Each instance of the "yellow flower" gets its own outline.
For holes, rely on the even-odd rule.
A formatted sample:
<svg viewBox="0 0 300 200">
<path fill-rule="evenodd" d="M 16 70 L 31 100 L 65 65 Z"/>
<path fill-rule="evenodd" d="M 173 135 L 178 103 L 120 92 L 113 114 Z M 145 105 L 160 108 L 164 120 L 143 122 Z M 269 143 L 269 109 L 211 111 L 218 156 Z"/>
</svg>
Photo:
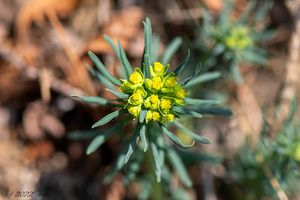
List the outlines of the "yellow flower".
<svg viewBox="0 0 300 200">
<path fill-rule="evenodd" d="M 181 87 L 177 89 L 175 95 L 177 98 L 181 99 L 185 98 L 186 94 L 185 90 Z"/>
<path fill-rule="evenodd" d="M 160 103 L 160 105 L 161 109 L 168 110 L 172 107 L 171 100 L 167 99 L 162 99 Z"/>
<path fill-rule="evenodd" d="M 129 113 L 135 118 L 139 116 L 141 109 L 145 109 L 147 111 L 146 118 L 146 124 L 150 121 L 157 121 L 161 123 L 170 122 L 174 120 L 175 116 L 170 112 L 172 108 L 173 104 L 178 105 L 185 106 L 184 100 L 186 93 L 183 87 L 177 83 L 177 78 L 174 73 L 165 74 L 170 65 L 164 66 L 160 62 L 156 62 L 150 67 L 150 71 L 153 77 L 144 79 L 144 75 L 140 69 L 141 68 L 136 68 L 132 74 L 130 75 L 128 80 L 122 80 L 121 91 L 129 95 L 128 101 L 126 107 Z"/>
<path fill-rule="evenodd" d="M 171 88 L 172 88 L 177 85 L 176 77 L 172 76 L 173 77 L 168 77 L 165 82 L 164 87 Z"/>
<path fill-rule="evenodd" d="M 148 123 L 151 119 L 152 121 L 152 112 L 153 111 L 149 110 L 146 115 L 146 123 Z"/>
<path fill-rule="evenodd" d="M 162 88 L 163 82 L 161 77 L 154 77 L 152 80 L 152 88 L 156 90 L 160 90 Z"/>
<path fill-rule="evenodd" d="M 174 121 L 174 115 L 173 114 L 169 114 L 166 116 L 166 120 L 170 122 Z"/>
<path fill-rule="evenodd" d="M 129 97 L 129 98 L 128 102 L 133 105 L 138 105 L 143 103 L 143 98 L 141 94 L 142 93 L 136 93 L 138 92 L 134 93 Z"/>
<path fill-rule="evenodd" d="M 137 69 L 130 75 L 129 80 L 131 82 L 134 84 L 142 84 L 144 81 L 143 75 L 139 68 L 135 68 Z"/>
<path fill-rule="evenodd" d="M 141 107 L 140 105 L 135 106 L 129 105 L 128 108 L 128 112 L 134 116 L 132 117 L 136 117 L 134 118 L 138 117 L 139 113 L 140 113 Z"/>
<path fill-rule="evenodd" d="M 152 113 L 152 120 L 154 121 L 158 121 L 160 119 L 160 115 L 159 112 L 155 111 Z"/>
<path fill-rule="evenodd" d="M 154 62 L 153 70 L 156 76 L 157 75 L 163 75 L 165 71 L 165 67 L 159 62 Z"/>
</svg>

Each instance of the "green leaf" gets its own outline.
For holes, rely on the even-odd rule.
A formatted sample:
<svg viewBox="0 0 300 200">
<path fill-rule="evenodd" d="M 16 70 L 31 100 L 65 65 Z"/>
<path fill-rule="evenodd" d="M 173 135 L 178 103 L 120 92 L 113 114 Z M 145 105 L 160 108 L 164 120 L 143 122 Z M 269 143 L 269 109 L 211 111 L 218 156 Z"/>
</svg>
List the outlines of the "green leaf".
<svg viewBox="0 0 300 200">
<path fill-rule="evenodd" d="M 192 182 L 180 157 L 179 156 L 173 149 L 169 148 L 167 151 L 167 155 L 173 167 L 176 171 L 181 181 L 188 187 L 192 187 Z"/>
<path fill-rule="evenodd" d="M 132 69 L 130 64 L 128 60 L 124 50 L 120 42 L 118 40 L 119 50 L 120 58 L 123 66 L 126 72 L 127 76 L 128 79 L 131 73 L 132 73 Z"/>
<path fill-rule="evenodd" d="M 148 148 L 148 144 L 146 136 L 146 126 L 147 125 L 143 124 L 142 124 L 140 129 L 139 127 L 139 132 L 141 140 L 142 143 L 144 148 L 143 151 L 146 152 Z"/>
<path fill-rule="evenodd" d="M 244 53 L 242 57 L 242 59 L 244 59 L 246 61 L 262 65 L 265 65 L 268 61 L 267 57 L 264 52 L 258 52 L 257 49 L 253 49 L 255 50 L 249 50 Z"/>
<path fill-rule="evenodd" d="M 114 42 L 113 41 L 108 35 L 104 35 L 104 38 L 105 40 L 111 47 L 119 60 L 121 61 L 118 49 Z"/>
<path fill-rule="evenodd" d="M 148 56 L 149 56 L 153 55 L 151 53 L 151 48 L 152 50 L 151 45 L 152 37 L 151 22 L 149 18 L 147 17 L 145 21 L 144 23 L 143 21 L 144 27 L 144 39 L 145 43 L 144 50 L 144 54 L 148 54 Z M 145 63 L 145 61 L 144 59 L 142 63 Z"/>
<path fill-rule="evenodd" d="M 67 138 L 68 136 L 68 139 L 74 140 L 85 139 L 92 138 L 98 135 L 101 132 L 98 130 L 85 130 L 87 131 L 77 130 L 79 131 L 75 131 L 68 133 Z"/>
<path fill-rule="evenodd" d="M 144 70 L 142 71 L 144 71 L 146 78 L 151 78 L 150 67 L 150 61 L 149 56 L 150 55 L 146 54 L 144 56 L 144 66 L 143 64 Z"/>
<path fill-rule="evenodd" d="M 140 113 L 139 118 L 139 122 L 142 123 L 144 122 L 147 112 L 147 110 L 142 110 Z"/>
<path fill-rule="evenodd" d="M 230 66 L 230 70 L 233 78 L 234 80 L 237 84 L 241 84 L 243 83 L 243 79 L 239 69 L 235 62 L 233 62 Z"/>
<path fill-rule="evenodd" d="M 221 101 L 216 100 L 212 100 L 200 99 L 195 99 L 186 97 L 184 100 L 186 104 L 196 106 L 213 106 L 221 103 L 219 102 Z"/>
<path fill-rule="evenodd" d="M 192 111 L 202 114 L 220 115 L 223 116 L 230 116 L 232 115 L 232 111 L 230 109 L 226 108 L 212 107 L 208 108 L 200 107 L 202 108 L 193 107 L 187 108 L 187 107 L 185 108 L 186 112 L 190 111 L 190 112 Z"/>
<path fill-rule="evenodd" d="M 180 123 L 178 121 L 174 121 L 173 125 L 174 124 L 177 127 L 183 131 L 193 139 L 197 141 L 198 142 L 206 144 L 211 144 L 211 142 L 208 138 L 195 134 L 195 133 L 188 129 Z"/>
<path fill-rule="evenodd" d="M 179 148 L 177 153 L 181 156 L 180 157 L 184 158 L 183 162 L 184 160 L 185 165 L 189 165 L 188 166 L 197 164 L 202 163 L 219 164 L 222 162 L 222 157 L 219 155 L 212 154 L 202 153 L 198 151 L 193 151 L 181 150 Z"/>
<path fill-rule="evenodd" d="M 250 0 L 247 5 L 242 14 L 236 23 L 241 23 L 239 24 L 246 23 L 247 23 L 247 18 L 248 18 L 251 11 L 253 11 L 255 5 L 255 1 L 251 0 Z"/>
<path fill-rule="evenodd" d="M 137 143 L 138 137 L 139 132 L 137 128 L 136 130 L 130 141 L 130 144 L 129 142 L 128 146 L 124 159 L 124 164 L 126 164 L 129 160 L 134 151 L 135 148 Z"/>
<path fill-rule="evenodd" d="M 203 116 L 203 115 L 199 113 L 192 110 L 186 109 L 181 107 L 175 106 L 171 109 L 174 111 L 174 112 L 180 114 L 189 115 L 196 118 L 202 118 Z"/>
<path fill-rule="evenodd" d="M 194 140 L 192 144 L 188 145 L 183 144 L 180 140 L 179 138 L 169 131 L 166 127 L 162 126 L 163 134 L 165 135 L 172 141 L 180 147 L 183 148 L 189 148 L 193 146 L 194 144 Z"/>
<path fill-rule="evenodd" d="M 98 58 L 95 54 L 90 51 L 89 50 L 88 54 L 90 58 L 96 66 L 98 70 L 102 73 L 104 77 L 108 79 L 108 80 L 114 84 L 119 86 L 121 85 L 121 81 L 112 76 L 108 71 L 103 64 Z"/>
<path fill-rule="evenodd" d="M 184 80 L 184 84 L 182 85 L 186 85 L 192 80 L 196 77 L 197 77 L 201 70 L 202 66 L 201 62 L 200 64 L 199 62 L 196 66 L 196 67 L 192 75 L 191 75 Z"/>
<path fill-rule="evenodd" d="M 175 75 L 179 75 L 184 69 L 186 65 L 190 58 L 190 51 L 188 48 L 188 52 L 187 55 L 182 62 L 178 65 L 174 71 Z"/>
<path fill-rule="evenodd" d="M 115 111 L 105 116 L 98 121 L 94 124 L 93 124 L 92 128 L 95 128 L 106 124 L 115 118 L 119 116 L 119 114 L 121 114 L 123 110 L 119 110 Z"/>
<path fill-rule="evenodd" d="M 155 166 L 155 170 L 157 181 L 158 182 L 162 181 L 161 180 L 161 176 L 163 165 L 162 167 L 162 162 L 161 158 L 162 159 L 159 153 L 157 146 L 156 147 L 155 143 L 151 142 L 151 146 L 152 154 L 154 161 Z"/>
<path fill-rule="evenodd" d="M 148 57 L 152 58 L 150 60 L 150 63 L 152 63 L 158 60 L 158 55 L 160 51 L 160 40 L 159 36 L 153 34 L 152 41 L 152 47 L 151 52 L 152 54 Z"/>
<path fill-rule="evenodd" d="M 129 97 L 129 95 L 122 92 L 114 91 L 116 90 L 106 89 L 108 91 L 115 95 L 117 97 L 121 99 L 125 99 Z"/>
<path fill-rule="evenodd" d="M 107 88 L 111 89 L 115 89 L 115 86 L 97 71 L 95 70 L 91 67 L 90 66 L 89 71 L 95 78 L 96 78 Z"/>
<path fill-rule="evenodd" d="M 260 7 L 256 13 L 255 11 L 255 21 L 259 21 L 264 19 L 262 18 L 265 18 L 272 7 L 274 3 L 273 1 L 265 1 L 263 6 L 260 6 Z"/>
<path fill-rule="evenodd" d="M 86 154 L 88 155 L 94 152 L 114 133 L 114 131 L 109 131 L 111 132 L 107 132 L 101 135 L 96 136 L 89 145 L 87 149 L 86 150 Z"/>
<path fill-rule="evenodd" d="M 200 75 L 187 83 L 185 83 L 187 84 L 183 87 L 188 88 L 192 87 L 200 83 L 212 80 L 214 80 L 220 77 L 221 75 L 221 73 L 219 72 L 210 72 Z"/>
<path fill-rule="evenodd" d="M 106 105 L 108 104 L 108 100 L 105 99 L 100 97 L 90 96 L 85 96 L 71 95 L 71 97 L 78 99 L 87 103 L 93 103 L 101 105 Z"/>
<path fill-rule="evenodd" d="M 162 57 L 161 61 L 163 65 L 164 65 L 168 64 L 173 55 L 174 55 L 181 45 L 182 43 L 182 38 L 178 37 L 174 38 L 168 46 L 167 46 L 165 51 Z"/>
</svg>

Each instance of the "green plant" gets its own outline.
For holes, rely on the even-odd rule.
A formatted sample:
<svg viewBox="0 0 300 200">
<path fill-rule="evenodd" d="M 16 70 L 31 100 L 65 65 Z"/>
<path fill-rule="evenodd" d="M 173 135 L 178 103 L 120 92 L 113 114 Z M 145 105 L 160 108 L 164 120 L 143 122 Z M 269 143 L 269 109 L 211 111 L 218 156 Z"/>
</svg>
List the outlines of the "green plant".
<svg viewBox="0 0 300 200">
<path fill-rule="evenodd" d="M 291 105 L 291 112 L 282 129 L 278 132 L 274 138 L 270 138 L 271 130 L 266 130 L 261 139 L 255 147 L 252 146 L 248 143 L 243 147 L 230 168 L 230 175 L 227 179 L 233 179 L 238 186 L 241 193 L 244 199 L 260 199 L 266 196 L 271 196 L 278 199 L 288 199 L 287 197 L 292 195 L 292 191 L 295 192 L 299 183 L 300 173 L 299 169 L 300 165 L 299 152 L 300 142 L 300 123 L 296 116 L 297 106 L 295 99 Z"/>
<path fill-rule="evenodd" d="M 121 75 L 125 77 L 121 79 L 112 76 L 94 53 L 88 51 L 88 54 L 98 70 L 91 70 L 92 74 L 98 78 L 101 83 L 105 84 L 108 90 L 118 98 L 112 100 L 108 100 L 101 97 L 83 96 L 73 96 L 87 103 L 93 103 L 111 108 L 116 110 L 108 114 L 95 123 L 92 128 L 100 127 L 118 118 L 119 120 L 112 126 L 97 132 L 86 133 L 78 132 L 71 134 L 72 139 L 76 139 L 90 136 L 94 137 L 87 149 L 86 153 L 90 154 L 94 152 L 110 137 L 115 133 L 120 133 L 120 138 L 124 144 L 121 152 L 117 159 L 115 166 L 109 174 L 104 179 L 105 182 L 110 182 L 114 175 L 124 168 L 125 174 L 124 180 L 126 184 L 135 179 L 140 180 L 146 186 L 153 187 L 153 190 L 162 190 L 154 183 L 149 184 L 149 179 L 152 180 L 149 174 L 144 175 L 137 175 L 143 162 L 145 163 L 145 167 L 151 175 L 154 170 L 157 183 L 163 181 L 166 189 L 170 187 L 170 172 L 166 165 L 170 164 L 177 173 L 181 181 L 188 187 L 192 187 L 192 182 L 188 174 L 179 154 L 172 144 L 164 139 L 167 138 L 178 146 L 185 149 L 191 147 L 195 141 L 206 144 L 210 143 L 209 139 L 199 135 L 188 129 L 180 123 L 179 118 L 184 116 L 201 118 L 205 114 L 209 114 L 230 115 L 232 111 L 214 106 L 220 102 L 214 100 L 196 99 L 186 97 L 188 94 L 187 89 L 203 81 L 199 76 L 201 64 L 196 66 L 193 73 L 180 82 L 179 76 L 185 68 L 190 56 L 189 50 L 185 59 L 171 72 L 167 71 L 172 67 L 167 64 L 178 48 L 179 48 L 181 39 L 175 38 L 166 49 L 165 53 L 161 58 L 161 62 L 156 61 L 157 59 L 155 44 L 158 38 L 152 38 L 151 23 L 148 17 L 144 23 L 145 35 L 145 42 L 144 53 L 142 57 L 141 67 L 132 68 L 120 43 L 118 41 L 118 48 L 108 36 L 105 36 L 106 41 L 110 44 L 122 65 Z M 183 144 L 179 137 L 172 133 L 170 127 L 175 127 L 186 133 L 194 141 L 190 144 Z M 122 131 L 126 124 L 133 127 L 133 133 L 129 136 Z M 195 160 L 204 158 L 203 157 L 194 155 Z M 160 192 L 154 192 L 153 195 L 160 195 Z M 164 162 L 167 157 L 168 163 Z M 190 154 L 196 154 L 191 151 Z"/>
<path fill-rule="evenodd" d="M 212 14 L 203 8 L 203 15 L 200 27 L 196 35 L 195 47 L 195 51 L 201 61 L 204 61 L 204 66 L 207 70 L 214 69 L 221 69 L 225 72 L 229 72 L 237 83 L 242 83 L 242 78 L 238 66 L 240 64 L 246 62 L 265 65 L 267 61 L 267 54 L 263 49 L 259 48 L 258 43 L 264 40 L 271 38 L 274 33 L 274 30 L 264 30 L 261 24 L 272 4 L 272 2 L 268 1 L 264 3 L 253 0 L 251 0 L 242 14 L 239 18 L 232 20 L 232 11 L 235 5 L 230 1 L 225 1 L 224 8 L 215 20 Z"/>
</svg>

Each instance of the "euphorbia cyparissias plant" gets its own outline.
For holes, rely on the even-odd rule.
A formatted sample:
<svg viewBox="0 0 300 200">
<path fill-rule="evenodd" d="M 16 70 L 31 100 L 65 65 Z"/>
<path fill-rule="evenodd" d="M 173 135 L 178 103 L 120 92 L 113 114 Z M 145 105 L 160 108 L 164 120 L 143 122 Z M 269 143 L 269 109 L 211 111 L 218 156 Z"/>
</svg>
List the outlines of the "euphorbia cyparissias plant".
<svg viewBox="0 0 300 200">
<path fill-rule="evenodd" d="M 227 115 L 231 113 L 230 111 L 213 107 L 219 101 L 196 99 L 186 97 L 188 88 L 195 85 L 204 80 L 199 76 L 201 65 L 196 66 L 193 73 L 180 82 L 179 76 L 184 69 L 190 57 L 190 51 L 181 63 L 172 71 L 170 65 L 166 64 L 178 46 L 178 37 L 167 48 L 161 62 L 156 60 L 153 51 L 150 20 L 147 18 L 144 24 L 145 34 L 145 46 L 141 66 L 134 68 L 130 65 L 126 55 L 120 43 L 118 41 L 118 48 L 112 40 L 107 36 L 104 37 L 113 49 L 122 65 L 122 73 L 125 78 L 117 78 L 111 75 L 103 64 L 94 53 L 88 52 L 89 56 L 95 65 L 98 71 L 92 69 L 92 74 L 98 78 L 117 99 L 113 100 L 108 100 L 101 97 L 81 96 L 75 96 L 84 101 L 90 103 L 95 103 L 112 108 L 119 108 L 118 109 L 100 119 L 91 127 L 94 128 L 107 124 L 116 118 L 124 117 L 120 122 L 106 130 L 104 134 L 100 134 L 95 137 L 87 148 L 87 154 L 91 154 L 99 148 L 114 132 L 123 133 L 119 130 L 127 123 L 132 122 L 136 128 L 134 132 L 126 143 L 116 162 L 115 170 L 119 170 L 127 163 L 136 150 L 142 149 L 145 153 L 149 148 L 151 149 L 157 181 L 161 180 L 162 171 L 167 169 L 164 167 L 165 154 L 181 179 L 187 186 L 191 186 L 191 182 L 180 158 L 171 144 L 165 140 L 165 137 L 177 145 L 183 148 L 188 148 L 192 146 L 195 141 L 206 144 L 210 143 L 210 140 L 189 130 L 177 120 L 182 116 L 201 117 L 204 113 L 213 114 L 223 114 Z M 192 144 L 183 144 L 179 138 L 168 129 L 172 124 L 190 136 L 193 140 Z"/>
</svg>

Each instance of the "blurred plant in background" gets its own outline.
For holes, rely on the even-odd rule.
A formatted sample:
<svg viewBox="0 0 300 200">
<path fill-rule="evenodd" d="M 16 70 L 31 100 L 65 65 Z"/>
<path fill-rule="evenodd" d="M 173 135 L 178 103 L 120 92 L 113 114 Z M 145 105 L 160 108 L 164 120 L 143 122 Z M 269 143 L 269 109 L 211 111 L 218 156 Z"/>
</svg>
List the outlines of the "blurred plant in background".
<svg viewBox="0 0 300 200">
<path fill-rule="evenodd" d="M 223 9 L 216 18 L 207 9 L 202 9 L 203 14 L 200 26 L 196 35 L 195 44 L 194 46 L 197 60 L 203 62 L 204 69 L 209 70 L 222 70 L 224 75 L 230 73 L 236 83 L 242 83 L 242 77 L 240 73 L 239 66 L 242 63 L 250 63 L 262 65 L 266 64 L 267 60 L 267 56 L 266 51 L 259 47 L 259 42 L 270 39 L 275 32 L 272 30 L 265 30 L 262 25 L 272 4 L 272 1 L 259 2 L 254 0 L 250 0 L 243 13 L 237 19 L 233 17 L 232 12 L 234 8 L 234 3 L 231 1 L 225 1 Z"/>
<path fill-rule="evenodd" d="M 124 145 L 113 170 L 104 178 L 104 182 L 110 182 L 115 175 L 123 168 L 125 173 L 124 182 L 128 183 L 136 178 L 141 180 L 146 187 L 152 187 L 155 191 L 151 193 L 151 188 L 148 189 L 149 193 L 141 193 L 141 199 L 147 199 L 150 194 L 156 199 L 163 199 L 162 189 L 149 175 L 155 171 L 156 181 L 159 182 L 163 181 L 164 186 L 175 199 L 184 199 L 188 198 L 183 189 L 180 189 L 173 194 L 174 189 L 170 189 L 171 185 L 171 172 L 167 166 L 170 164 L 186 187 L 192 187 L 192 182 L 180 156 L 175 148 L 163 138 L 165 137 L 181 148 L 188 148 L 194 145 L 195 141 L 206 144 L 211 143 L 210 140 L 193 132 L 180 123 L 178 119 L 183 116 L 195 117 L 200 118 L 206 113 L 211 114 L 230 115 L 232 111 L 214 106 L 220 102 L 214 100 L 198 99 L 193 99 L 185 96 L 189 93 L 186 89 L 198 83 L 201 65 L 197 65 L 192 74 L 187 77 L 182 81 L 177 79 L 181 74 L 190 58 L 190 54 L 189 50 L 185 59 L 175 68 L 173 72 L 168 73 L 169 65 L 167 64 L 178 48 L 180 39 L 176 38 L 166 49 L 165 54 L 161 57 L 162 63 L 157 61 L 153 54 L 159 50 L 154 48 L 153 50 L 151 24 L 148 17 L 144 23 L 145 47 L 141 67 L 137 67 L 133 70 L 120 43 L 118 42 L 119 49 L 108 36 L 104 37 L 113 49 L 122 65 L 122 69 L 121 73 L 126 79 L 119 79 L 112 76 L 93 52 L 88 53 L 98 71 L 92 69 L 92 73 L 108 88 L 106 89 L 118 98 L 112 100 L 108 100 L 101 97 L 85 96 L 74 96 L 87 103 L 94 103 L 111 108 L 118 108 L 117 110 L 105 116 L 95 123 L 92 128 L 102 126 L 110 122 L 117 117 L 120 120 L 114 125 L 97 133 L 87 149 L 87 154 L 93 153 L 114 133 L 120 133 L 119 137 L 123 141 Z M 171 127 L 175 127 L 188 135 L 192 142 L 189 144 L 184 144 L 181 139 L 170 131 Z M 143 161 L 148 174 L 143 178 L 138 174 Z M 124 126 L 128 124 L 133 125 L 133 134 L 127 135 L 124 130 Z M 190 155 L 188 159 L 192 157 L 197 161 L 204 157 L 194 152 L 186 152 Z M 82 132 L 71 133 L 71 138 L 86 137 L 86 133 Z M 147 151 L 149 145 L 151 153 Z M 165 165 L 165 156 L 168 161 Z M 212 160 L 218 159 L 212 156 Z"/>
<path fill-rule="evenodd" d="M 237 191 L 231 193 L 238 196 L 233 199 L 261 199 L 269 196 L 273 198 L 282 200 L 291 198 L 293 194 L 297 194 L 297 190 L 300 184 L 300 149 L 300 124 L 296 114 L 297 108 L 296 98 L 291 105 L 291 112 L 283 127 L 278 133 L 272 133 L 272 128 L 266 128 L 261 137 L 261 140 L 254 146 L 247 142 L 238 154 L 229 167 L 229 175 L 225 180 L 231 180 L 236 186 Z"/>
</svg>

